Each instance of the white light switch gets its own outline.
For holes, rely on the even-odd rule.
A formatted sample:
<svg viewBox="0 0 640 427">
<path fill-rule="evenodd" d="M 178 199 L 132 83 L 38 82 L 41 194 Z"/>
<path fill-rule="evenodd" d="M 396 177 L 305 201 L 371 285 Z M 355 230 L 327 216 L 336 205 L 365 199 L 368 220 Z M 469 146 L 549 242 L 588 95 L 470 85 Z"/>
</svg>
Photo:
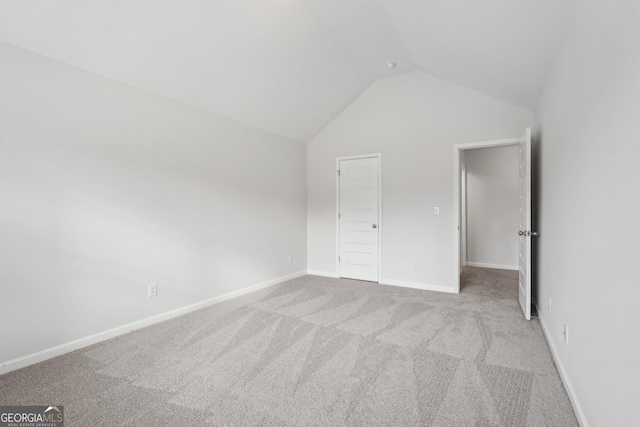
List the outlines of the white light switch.
<svg viewBox="0 0 640 427">
<path fill-rule="evenodd" d="M 435 216 L 439 216 L 440 215 L 440 211 L 439 207 L 434 207 L 434 214 Z"/>
</svg>

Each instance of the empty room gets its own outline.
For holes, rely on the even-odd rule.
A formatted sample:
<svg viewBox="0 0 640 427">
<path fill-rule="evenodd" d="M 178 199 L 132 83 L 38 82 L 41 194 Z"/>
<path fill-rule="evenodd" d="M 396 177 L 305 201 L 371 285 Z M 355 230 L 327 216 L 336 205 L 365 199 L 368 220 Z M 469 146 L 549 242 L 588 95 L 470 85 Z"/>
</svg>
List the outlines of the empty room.
<svg viewBox="0 0 640 427">
<path fill-rule="evenodd" d="M 188 425 L 217 426 L 637 426 L 640 419 L 640 322 L 636 224 L 640 203 L 637 187 L 640 182 L 640 3 L 636 0 L 165 0 L 153 1 L 6 0 L 0 2 L 0 426 Z"/>
</svg>

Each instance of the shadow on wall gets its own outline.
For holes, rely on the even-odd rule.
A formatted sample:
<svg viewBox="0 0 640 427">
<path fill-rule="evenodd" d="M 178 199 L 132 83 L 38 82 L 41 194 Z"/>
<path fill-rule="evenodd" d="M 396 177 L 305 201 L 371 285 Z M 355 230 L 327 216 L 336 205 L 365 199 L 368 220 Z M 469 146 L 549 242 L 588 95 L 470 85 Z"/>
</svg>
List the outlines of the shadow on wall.
<svg viewBox="0 0 640 427">
<path fill-rule="evenodd" d="M 541 307 L 541 303 L 538 299 L 538 281 L 539 263 L 540 257 L 538 256 L 539 246 L 538 242 L 542 235 L 539 227 L 541 211 L 541 199 L 540 195 L 542 189 L 540 177 L 541 177 L 542 139 L 542 130 L 537 125 L 532 134 L 531 159 L 531 201 L 532 205 L 531 216 L 531 223 L 532 231 L 538 232 L 538 237 L 532 238 L 531 247 L 531 262 L 532 267 L 531 276 L 531 284 L 532 300 L 537 307 Z"/>
</svg>

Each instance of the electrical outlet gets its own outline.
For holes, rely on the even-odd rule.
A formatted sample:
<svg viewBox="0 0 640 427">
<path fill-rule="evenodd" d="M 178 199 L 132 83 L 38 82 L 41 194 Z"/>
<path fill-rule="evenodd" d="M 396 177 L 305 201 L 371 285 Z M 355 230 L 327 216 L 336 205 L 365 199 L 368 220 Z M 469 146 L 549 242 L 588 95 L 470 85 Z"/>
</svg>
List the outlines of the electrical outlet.
<svg viewBox="0 0 640 427">
<path fill-rule="evenodd" d="M 551 311 L 551 298 L 549 298 L 548 303 L 548 311 Z"/>
<path fill-rule="evenodd" d="M 569 342 L 568 335 L 569 337 L 568 327 L 565 323 L 564 325 L 564 329 L 563 333 L 564 337 L 564 341 L 565 345 L 568 345 L 568 340 Z"/>
<path fill-rule="evenodd" d="M 153 283 L 148 286 L 148 297 L 153 297 L 157 296 L 157 283 Z"/>
<path fill-rule="evenodd" d="M 414 269 L 418 269 L 418 262 L 419 261 L 415 260 L 412 263 L 412 268 Z"/>
<path fill-rule="evenodd" d="M 292 263 L 293 258 L 292 255 L 289 255 L 288 258 L 288 262 L 291 263 Z"/>
<path fill-rule="evenodd" d="M 435 216 L 439 216 L 440 214 L 440 208 L 438 207 L 434 207 L 434 214 Z"/>
</svg>

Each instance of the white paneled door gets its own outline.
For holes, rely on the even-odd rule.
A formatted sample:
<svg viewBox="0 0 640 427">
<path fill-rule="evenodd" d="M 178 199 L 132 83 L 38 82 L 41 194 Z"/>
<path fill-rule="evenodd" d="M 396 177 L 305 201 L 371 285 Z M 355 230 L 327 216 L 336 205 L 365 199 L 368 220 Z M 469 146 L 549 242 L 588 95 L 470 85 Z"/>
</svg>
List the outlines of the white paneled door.
<svg viewBox="0 0 640 427">
<path fill-rule="evenodd" d="M 379 197 L 380 157 L 375 157 L 343 160 L 339 160 L 339 183 L 338 187 L 339 195 L 339 277 L 379 282 L 379 235 L 380 231 L 379 216 Z"/>
<path fill-rule="evenodd" d="M 526 319 L 530 321 L 531 315 L 531 236 L 536 234 L 531 232 L 531 130 L 527 127 L 519 145 L 519 177 L 520 199 L 519 240 L 519 302 Z"/>
</svg>

